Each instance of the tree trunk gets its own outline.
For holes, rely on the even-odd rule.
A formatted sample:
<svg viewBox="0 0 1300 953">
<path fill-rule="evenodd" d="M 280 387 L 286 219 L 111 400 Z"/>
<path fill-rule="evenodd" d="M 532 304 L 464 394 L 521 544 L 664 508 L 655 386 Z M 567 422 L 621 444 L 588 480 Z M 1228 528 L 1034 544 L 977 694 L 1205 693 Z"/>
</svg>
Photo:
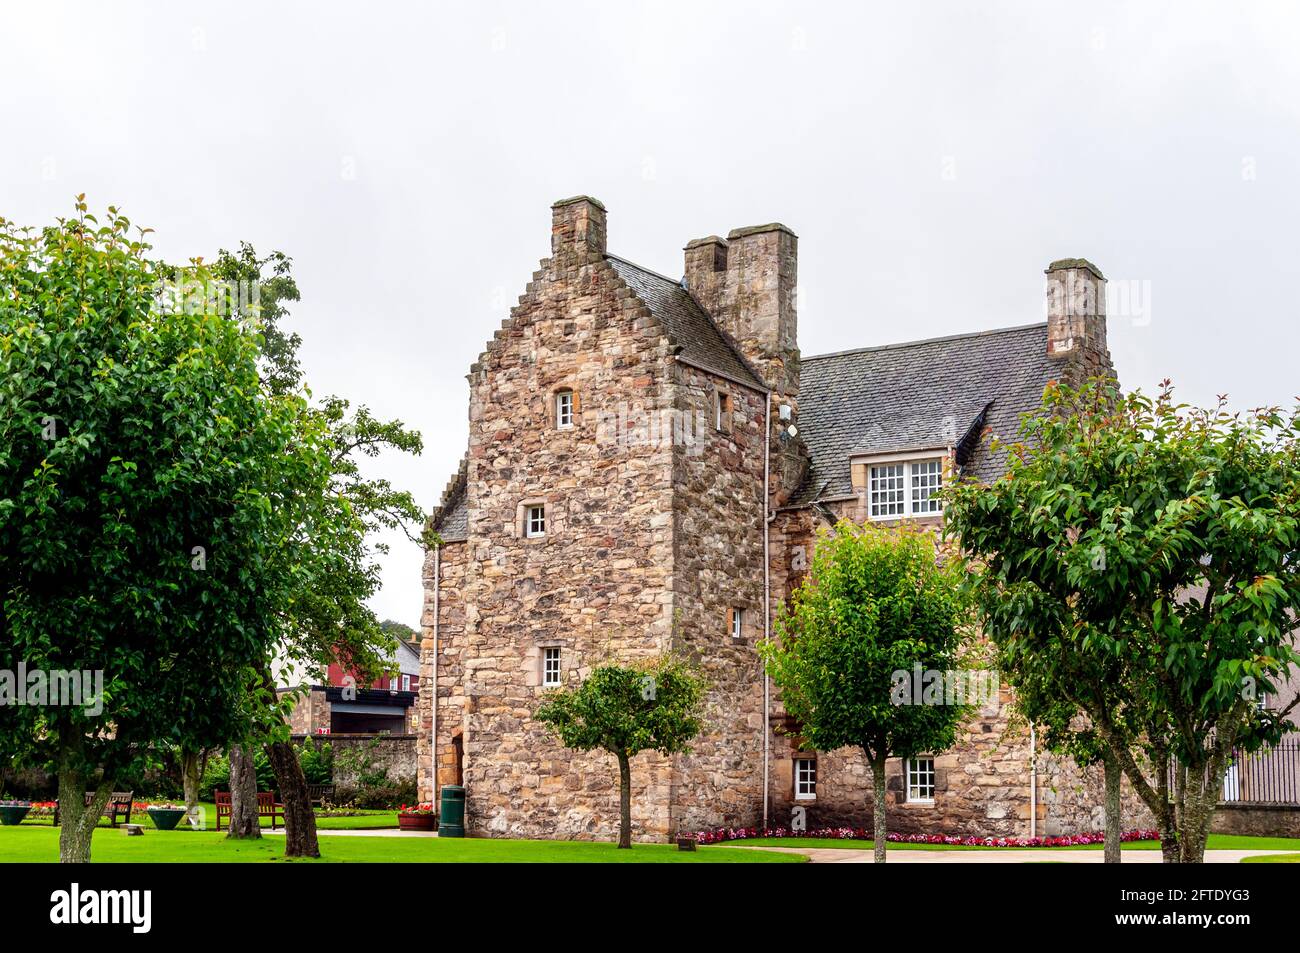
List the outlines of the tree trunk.
<svg viewBox="0 0 1300 953">
<path fill-rule="evenodd" d="M 246 745 L 232 745 L 229 751 L 230 773 L 230 789 L 232 797 L 232 810 L 227 837 L 234 839 L 257 839 L 261 837 L 257 807 L 257 780 L 253 757 Z"/>
<path fill-rule="evenodd" d="M 618 849 L 631 849 L 631 813 L 630 809 L 631 793 L 630 763 L 627 755 L 623 753 L 617 753 L 620 775 L 620 824 Z"/>
<path fill-rule="evenodd" d="M 301 767 L 296 750 L 290 742 L 276 741 L 267 745 L 265 750 L 276 777 L 280 797 L 284 806 L 285 838 L 286 842 L 285 857 L 320 857 L 316 826 L 306 779 Z"/>
<path fill-rule="evenodd" d="M 199 751 L 183 749 L 180 753 L 180 762 L 184 804 L 191 827 L 195 829 L 205 829 L 205 820 L 198 804 L 198 791 L 200 780 L 200 763 L 201 757 Z"/>
<path fill-rule="evenodd" d="M 1105 798 L 1105 824 L 1104 863 L 1121 863 L 1122 808 L 1121 795 L 1122 769 L 1117 759 L 1108 754 L 1104 758 Z"/>
<path fill-rule="evenodd" d="M 91 842 L 93 833 L 111 792 L 111 780 L 103 780 L 97 785 L 89 807 L 85 803 L 87 776 L 79 763 L 80 747 L 79 738 L 77 743 L 64 748 L 58 771 L 58 811 L 60 822 L 59 845 L 60 863 L 86 863 L 90 862 Z"/>
<path fill-rule="evenodd" d="M 885 775 L 886 759 L 882 756 L 872 760 L 873 784 L 873 806 L 874 810 L 873 829 L 874 863 L 885 863 L 887 847 L 886 794 L 886 782 Z"/>
</svg>

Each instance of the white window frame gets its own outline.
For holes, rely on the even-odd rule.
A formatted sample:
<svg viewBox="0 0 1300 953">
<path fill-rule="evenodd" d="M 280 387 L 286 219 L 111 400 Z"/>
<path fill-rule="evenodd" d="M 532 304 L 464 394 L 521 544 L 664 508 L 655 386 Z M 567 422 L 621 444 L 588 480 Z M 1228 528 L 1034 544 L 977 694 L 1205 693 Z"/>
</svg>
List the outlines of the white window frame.
<svg viewBox="0 0 1300 953">
<path fill-rule="evenodd" d="M 743 638 L 743 632 L 744 610 L 742 607 L 732 607 L 732 629 L 731 634 L 734 639 L 739 640 Z"/>
<path fill-rule="evenodd" d="M 391 676 L 389 682 L 389 691 L 396 691 L 398 686 L 398 680 L 397 676 Z"/>
<path fill-rule="evenodd" d="M 408 673 L 401 676 L 402 682 L 402 691 L 409 692 L 411 689 L 411 677 Z"/>
<path fill-rule="evenodd" d="M 795 757 L 793 766 L 794 778 L 794 796 L 796 801 L 809 801 L 816 800 L 817 769 L 817 759 L 813 757 Z"/>
<path fill-rule="evenodd" d="M 555 403 L 556 425 L 558 429 L 571 429 L 574 425 L 574 392 L 568 388 L 555 392 Z"/>
<path fill-rule="evenodd" d="M 933 756 L 918 756 L 904 760 L 904 779 L 907 803 L 918 804 L 935 804 L 936 772 Z M 914 796 L 914 791 L 923 791 L 927 786 L 929 791 L 929 796 Z"/>
<path fill-rule="evenodd" d="M 943 510 L 941 502 L 932 498 L 933 494 L 945 486 L 945 451 L 935 450 L 857 459 L 852 461 L 866 466 L 865 502 L 868 518 L 873 521 L 893 521 L 916 518 L 942 516 Z M 877 513 L 873 495 L 879 492 L 901 493 L 901 500 L 883 505 L 900 507 L 899 512 Z M 898 468 L 899 472 L 884 478 L 901 481 L 897 489 L 882 491 L 876 489 L 876 471 L 885 467 Z M 914 496 L 922 487 L 917 485 L 917 480 L 935 478 L 930 497 L 926 500 L 927 508 L 918 510 Z"/>
<path fill-rule="evenodd" d="M 542 538 L 546 536 L 546 508 L 544 504 L 530 504 L 525 507 L 524 519 L 525 538 Z"/>
<path fill-rule="evenodd" d="M 542 675 L 542 687 L 559 687 L 562 683 L 562 657 L 561 646 L 543 646 L 541 655 Z"/>
</svg>

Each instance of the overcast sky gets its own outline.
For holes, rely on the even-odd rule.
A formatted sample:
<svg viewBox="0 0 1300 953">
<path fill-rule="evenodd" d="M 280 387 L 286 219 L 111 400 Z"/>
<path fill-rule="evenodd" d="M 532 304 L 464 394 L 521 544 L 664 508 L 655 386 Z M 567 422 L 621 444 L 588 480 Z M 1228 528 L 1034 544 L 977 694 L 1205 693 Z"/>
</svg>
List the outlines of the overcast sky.
<svg viewBox="0 0 1300 953">
<path fill-rule="evenodd" d="M 800 235 L 800 346 L 808 354 L 1043 320 L 1043 268 L 1056 257 L 1085 256 L 1139 296 L 1109 322 L 1110 346 L 1123 385 L 1148 389 L 1168 375 L 1188 402 L 1205 403 L 1226 391 L 1238 407 L 1293 401 L 1300 336 L 1294 299 L 1300 226 L 1300 14 L 1286 4 L 1074 3 L 785 4 L 781 3 L 166 3 L 64 4 L 44 2 L 0 7 L 0 215 L 34 226 L 70 213 L 76 192 L 156 229 L 156 249 L 177 261 L 247 241 L 291 254 L 304 300 L 293 312 L 312 389 L 344 396 L 423 431 L 427 449 L 419 460 L 383 459 L 374 467 L 432 507 L 467 445 L 467 371 L 549 248 L 550 202 L 581 192 L 599 197 L 609 209 L 609 250 L 676 277 L 686 240 L 740 226 L 781 220 Z M 416 626 L 421 608 L 420 552 L 395 543 L 375 609 Z"/>
</svg>

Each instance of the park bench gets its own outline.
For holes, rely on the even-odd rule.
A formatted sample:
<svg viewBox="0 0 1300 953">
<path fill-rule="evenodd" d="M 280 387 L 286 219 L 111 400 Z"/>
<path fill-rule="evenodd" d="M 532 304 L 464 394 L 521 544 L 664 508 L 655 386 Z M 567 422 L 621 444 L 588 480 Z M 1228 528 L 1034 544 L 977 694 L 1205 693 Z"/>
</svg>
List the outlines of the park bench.
<svg viewBox="0 0 1300 953">
<path fill-rule="evenodd" d="M 323 807 L 327 803 L 333 803 L 335 798 L 335 785 L 331 784 L 309 784 L 308 788 L 309 800 L 312 806 L 318 808 Z"/>
<path fill-rule="evenodd" d="M 283 822 L 283 804 L 276 801 L 275 792 L 258 792 L 256 796 L 258 818 L 270 818 L 273 831 L 278 826 L 277 822 Z M 215 791 L 214 795 L 216 814 L 216 830 L 222 830 L 222 819 L 226 817 L 228 826 L 233 809 L 231 792 L 225 791 Z"/>
<path fill-rule="evenodd" d="M 100 815 L 110 820 L 111 826 L 116 827 L 120 819 L 129 824 L 133 805 L 133 792 L 112 792 Z M 90 807 L 95 797 L 95 792 L 86 792 L 84 796 L 84 807 Z M 54 826 L 60 826 L 60 809 L 56 800 L 53 821 Z"/>
</svg>

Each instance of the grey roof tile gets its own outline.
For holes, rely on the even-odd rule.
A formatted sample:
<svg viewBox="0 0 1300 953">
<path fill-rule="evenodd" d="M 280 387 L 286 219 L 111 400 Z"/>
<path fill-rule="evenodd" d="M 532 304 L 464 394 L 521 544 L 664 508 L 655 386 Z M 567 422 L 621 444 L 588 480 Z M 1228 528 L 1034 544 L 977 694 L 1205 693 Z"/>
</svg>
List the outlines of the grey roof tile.
<svg viewBox="0 0 1300 953">
<path fill-rule="evenodd" d="M 693 363 L 761 389 L 765 389 L 736 349 L 689 292 L 680 283 L 613 255 L 606 255 L 606 259 L 618 275 L 651 311 L 664 327 L 669 338 L 680 347 L 682 356 Z"/>
<path fill-rule="evenodd" d="M 1046 353 L 1046 323 L 1032 325 L 807 357 L 802 360 L 799 429 L 811 452 L 812 466 L 803 486 L 791 503 L 852 494 L 850 456 L 956 446 L 978 425 L 987 426 L 991 435 L 1010 440 L 1017 436 L 1021 415 L 1039 407 L 1044 387 L 1060 373 Z M 968 457 L 963 460 L 966 473 L 984 481 L 995 479 L 1005 470 L 1005 452 L 994 453 L 976 431 Z"/>
</svg>

